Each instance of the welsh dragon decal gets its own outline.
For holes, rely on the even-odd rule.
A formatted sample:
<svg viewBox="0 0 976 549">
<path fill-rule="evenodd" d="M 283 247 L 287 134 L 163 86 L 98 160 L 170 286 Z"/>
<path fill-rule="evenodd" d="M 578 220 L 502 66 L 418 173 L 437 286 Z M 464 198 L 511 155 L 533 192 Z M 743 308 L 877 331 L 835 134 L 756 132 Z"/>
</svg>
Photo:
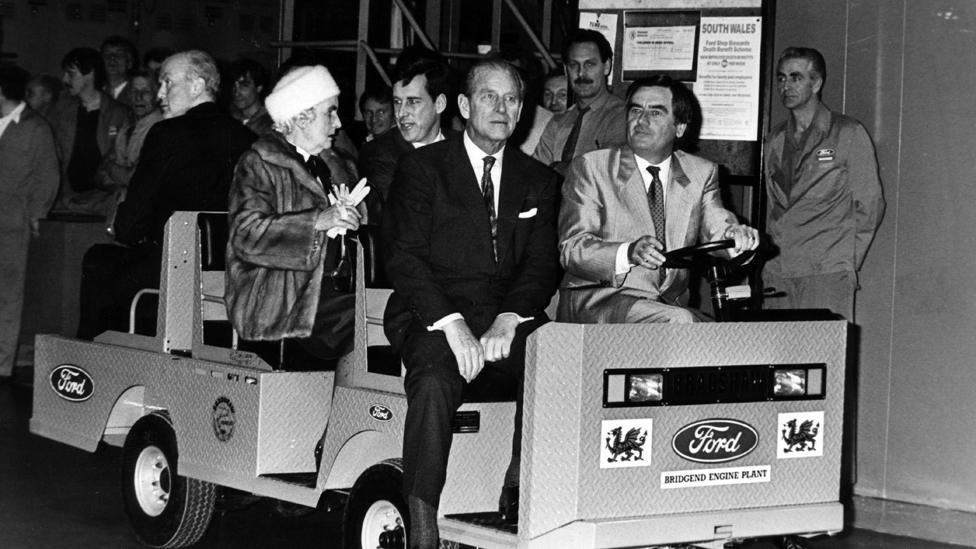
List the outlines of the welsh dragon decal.
<svg viewBox="0 0 976 549">
<path fill-rule="evenodd" d="M 786 428 L 782 430 L 782 436 L 787 446 L 783 451 L 785 452 L 802 451 L 815 451 L 816 436 L 819 431 L 820 424 L 808 419 L 803 421 L 797 429 L 797 419 L 791 419 L 784 424 Z"/>
<path fill-rule="evenodd" d="M 646 430 L 642 433 L 640 428 L 636 427 L 629 429 L 626 435 L 622 435 L 622 428 L 618 426 L 607 433 L 609 435 L 606 439 L 606 446 L 612 455 L 606 461 L 611 462 L 624 461 L 629 461 L 633 459 L 634 461 L 643 460 L 643 447 L 645 443 L 647 434 Z"/>
</svg>

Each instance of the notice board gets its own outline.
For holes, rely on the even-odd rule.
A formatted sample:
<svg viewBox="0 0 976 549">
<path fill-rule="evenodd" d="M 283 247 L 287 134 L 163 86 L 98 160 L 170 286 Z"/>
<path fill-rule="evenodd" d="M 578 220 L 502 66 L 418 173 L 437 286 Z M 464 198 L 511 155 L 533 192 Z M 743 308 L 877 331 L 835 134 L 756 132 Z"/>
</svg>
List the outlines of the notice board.
<svg viewBox="0 0 976 549">
<path fill-rule="evenodd" d="M 630 83 L 636 79 L 663 73 L 683 82 L 694 91 L 702 108 L 702 120 L 695 154 L 711 159 L 723 167 L 723 184 L 742 188 L 732 190 L 731 204 L 738 213 L 751 220 L 757 207 L 762 134 L 768 114 L 767 99 L 770 77 L 761 69 L 767 65 L 772 34 L 766 24 L 772 21 L 762 0 L 579 0 L 579 27 L 597 30 L 603 33 L 613 47 L 614 57 L 610 83 L 615 94 L 623 98 Z"/>
</svg>

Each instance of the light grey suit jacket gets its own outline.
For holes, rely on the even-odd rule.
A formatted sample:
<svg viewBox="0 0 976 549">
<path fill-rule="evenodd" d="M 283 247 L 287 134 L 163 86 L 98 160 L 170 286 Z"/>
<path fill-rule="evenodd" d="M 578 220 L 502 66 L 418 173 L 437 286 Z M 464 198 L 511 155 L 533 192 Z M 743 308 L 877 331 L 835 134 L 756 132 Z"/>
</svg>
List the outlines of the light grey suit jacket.
<svg viewBox="0 0 976 549">
<path fill-rule="evenodd" d="M 560 320 L 583 322 L 622 322 L 619 313 L 609 316 L 592 308 L 611 307 L 618 296 L 629 296 L 628 303 L 634 299 L 677 305 L 688 287 L 688 271 L 684 269 L 667 269 L 665 279 L 659 284 L 658 272 L 633 266 L 627 274 L 615 274 L 615 259 L 620 246 L 646 235 L 656 236 L 641 175 L 638 171 L 634 152 L 627 146 L 617 148 L 597 150 L 575 159 L 564 185 L 559 220 L 560 256 L 566 273 L 561 284 L 560 300 L 564 299 L 570 289 L 575 304 L 567 308 L 561 305 L 560 312 L 569 310 L 569 317 Z M 670 179 L 667 183 L 665 239 L 666 250 L 673 250 L 703 242 L 720 239 L 730 225 L 737 223 L 736 217 L 722 206 L 717 176 L 717 165 L 711 161 L 676 150 L 672 158 Z"/>
</svg>

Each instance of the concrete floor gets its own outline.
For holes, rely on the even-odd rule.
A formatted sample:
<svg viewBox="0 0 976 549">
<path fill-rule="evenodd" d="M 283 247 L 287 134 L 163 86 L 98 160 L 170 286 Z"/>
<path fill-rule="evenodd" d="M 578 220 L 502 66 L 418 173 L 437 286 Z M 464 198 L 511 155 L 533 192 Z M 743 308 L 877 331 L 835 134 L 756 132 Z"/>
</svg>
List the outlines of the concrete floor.
<svg viewBox="0 0 976 549">
<path fill-rule="evenodd" d="M 31 411 L 30 368 L 17 368 L 14 381 L 0 381 L 0 549 L 69 549 L 105 548 L 134 549 L 142 547 L 130 532 L 121 502 L 119 470 L 120 450 L 106 446 L 90 454 L 28 433 L 28 422 Z M 327 548 L 339 546 L 341 512 L 318 511 L 302 518 L 285 518 L 274 514 L 271 502 L 259 501 L 245 508 L 217 513 L 199 548 Z M 852 529 L 837 537 L 813 540 L 814 549 L 841 548 L 868 548 L 957 549 L 961 547 Z M 768 542 L 755 542 L 747 545 L 747 549 L 771 549 L 776 546 Z"/>
</svg>

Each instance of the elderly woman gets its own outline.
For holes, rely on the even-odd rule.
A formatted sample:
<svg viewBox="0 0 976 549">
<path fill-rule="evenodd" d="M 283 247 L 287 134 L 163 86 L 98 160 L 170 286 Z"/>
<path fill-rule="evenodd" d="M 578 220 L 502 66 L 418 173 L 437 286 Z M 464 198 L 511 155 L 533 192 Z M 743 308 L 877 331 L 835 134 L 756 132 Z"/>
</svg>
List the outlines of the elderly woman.
<svg viewBox="0 0 976 549">
<path fill-rule="evenodd" d="M 230 232 L 227 253 L 227 276 L 225 298 L 229 317 L 241 337 L 250 340 L 297 339 L 306 352 L 325 360 L 336 359 L 351 347 L 354 297 L 340 282 L 345 246 L 341 233 L 358 229 L 362 215 L 341 190 L 332 186 L 350 179 L 340 163 L 330 162 L 331 170 L 319 155 L 329 152 L 334 134 L 341 124 L 337 115 L 338 87 L 325 66 L 298 67 L 283 76 L 266 100 L 266 107 L 274 122 L 274 130 L 262 137 L 239 160 L 230 194 L 229 214 Z"/>
</svg>

